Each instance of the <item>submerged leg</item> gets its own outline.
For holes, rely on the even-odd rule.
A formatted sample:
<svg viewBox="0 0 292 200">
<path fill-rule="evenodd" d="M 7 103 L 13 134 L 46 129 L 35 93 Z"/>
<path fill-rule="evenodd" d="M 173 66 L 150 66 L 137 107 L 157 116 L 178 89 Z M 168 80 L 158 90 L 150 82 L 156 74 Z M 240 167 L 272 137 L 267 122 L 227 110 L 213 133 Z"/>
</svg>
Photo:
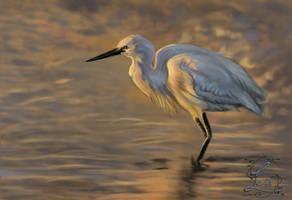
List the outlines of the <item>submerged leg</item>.
<svg viewBox="0 0 292 200">
<path fill-rule="evenodd" d="M 206 113 L 203 112 L 202 114 L 202 118 L 203 122 L 201 122 L 199 118 L 197 118 L 195 119 L 198 125 L 202 130 L 204 134 L 205 138 L 204 142 L 203 142 L 199 156 L 197 157 L 197 161 L 196 161 L 199 166 L 200 164 L 200 162 L 204 155 L 209 143 L 210 143 L 212 137 L 212 133 L 210 125 L 208 121 Z"/>
</svg>

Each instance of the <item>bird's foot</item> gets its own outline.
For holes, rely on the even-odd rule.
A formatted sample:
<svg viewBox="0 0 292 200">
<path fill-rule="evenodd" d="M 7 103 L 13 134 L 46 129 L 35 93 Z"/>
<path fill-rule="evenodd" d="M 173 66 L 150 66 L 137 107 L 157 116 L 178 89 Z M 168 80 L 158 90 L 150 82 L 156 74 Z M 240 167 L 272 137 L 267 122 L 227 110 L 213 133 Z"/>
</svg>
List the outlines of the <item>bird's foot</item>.
<svg viewBox="0 0 292 200">
<path fill-rule="evenodd" d="M 193 170 L 197 170 L 200 171 L 204 170 L 207 166 L 207 165 L 201 163 L 201 160 L 195 159 L 194 158 L 192 155 L 191 159 L 191 163 Z"/>
</svg>

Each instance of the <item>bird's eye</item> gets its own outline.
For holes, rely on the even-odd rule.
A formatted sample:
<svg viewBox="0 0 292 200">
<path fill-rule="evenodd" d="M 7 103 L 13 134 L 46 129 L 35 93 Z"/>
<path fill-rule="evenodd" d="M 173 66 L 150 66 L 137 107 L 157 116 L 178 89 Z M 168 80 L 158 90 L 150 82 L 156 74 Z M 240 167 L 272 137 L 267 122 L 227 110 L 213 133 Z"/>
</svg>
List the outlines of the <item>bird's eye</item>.
<svg viewBox="0 0 292 200">
<path fill-rule="evenodd" d="M 121 50 L 124 52 L 126 51 L 124 50 L 128 49 L 128 47 L 126 44 L 124 47 L 123 46 Z"/>
</svg>

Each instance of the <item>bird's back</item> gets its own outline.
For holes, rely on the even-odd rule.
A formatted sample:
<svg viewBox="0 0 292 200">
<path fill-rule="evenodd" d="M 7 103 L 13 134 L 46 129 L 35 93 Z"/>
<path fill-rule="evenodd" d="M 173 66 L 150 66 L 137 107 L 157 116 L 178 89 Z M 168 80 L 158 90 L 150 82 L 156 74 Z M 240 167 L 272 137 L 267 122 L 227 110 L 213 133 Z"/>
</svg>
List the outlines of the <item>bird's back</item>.
<svg viewBox="0 0 292 200">
<path fill-rule="evenodd" d="M 198 55 L 211 55 L 218 56 L 224 54 L 222 53 L 216 52 L 205 49 L 197 46 L 184 44 L 170 44 L 172 45 L 168 45 L 158 50 L 156 53 L 154 65 L 156 67 L 166 67 L 162 65 L 168 61 L 168 60 L 177 55 L 187 53 Z"/>
<path fill-rule="evenodd" d="M 222 53 L 215 52 L 192 45 L 170 45 L 161 49 L 156 53 L 155 68 L 159 71 L 166 71 L 167 75 L 167 83 L 170 90 L 176 97 L 179 91 L 174 91 L 174 87 L 180 84 L 180 90 L 186 89 L 187 87 L 190 88 L 190 84 L 192 84 L 193 90 L 193 98 L 202 102 L 205 110 L 214 111 L 230 110 L 242 106 L 258 114 L 262 113 L 263 109 L 262 104 L 266 96 L 264 92 L 247 73 L 243 68 L 234 62 L 222 56 Z M 188 102 L 192 102 L 191 97 L 185 94 L 184 99 L 188 98 Z M 177 80 L 180 79 L 191 79 L 191 83 L 184 80 Z M 182 76 L 177 76 L 181 72 L 186 73 Z M 180 81 L 184 81 L 186 85 L 182 86 Z"/>
</svg>

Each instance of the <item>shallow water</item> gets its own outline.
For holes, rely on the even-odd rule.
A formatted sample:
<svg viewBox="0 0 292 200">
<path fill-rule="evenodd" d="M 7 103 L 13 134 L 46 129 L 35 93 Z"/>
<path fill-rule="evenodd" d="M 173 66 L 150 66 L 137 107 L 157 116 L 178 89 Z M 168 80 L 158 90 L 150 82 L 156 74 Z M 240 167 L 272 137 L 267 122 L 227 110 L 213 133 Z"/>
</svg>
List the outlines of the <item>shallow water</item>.
<svg viewBox="0 0 292 200">
<path fill-rule="evenodd" d="M 195 3 L 176 1 L 159 8 L 163 1 L 156 1 L 150 4 L 146 1 L 120 3 L 108 1 L 54 1 L 38 3 L 38 1 L 0 1 L 0 63 L 0 199 L 99 199 L 103 200 L 126 199 L 256 199 L 255 195 L 243 191 L 246 186 L 253 185 L 247 176 L 249 160 L 279 159 L 272 162 L 263 175 L 277 174 L 283 177 L 284 195 L 274 194 L 264 198 L 277 199 L 290 199 L 292 178 L 291 117 L 291 73 L 290 60 L 292 29 L 287 23 L 291 18 L 291 4 L 285 0 L 274 3 L 263 1 L 234 1 L 230 3 L 226 1 L 199 1 Z M 191 156 L 196 156 L 199 152 L 203 137 L 188 115 L 182 111 L 172 117 L 149 102 L 133 85 L 128 76 L 127 72 L 130 61 L 121 56 L 93 63 L 84 63 L 86 59 L 113 48 L 122 37 L 133 33 L 138 33 L 150 39 L 157 48 L 170 43 L 189 43 L 229 54 L 243 66 L 269 94 L 266 104 L 266 110 L 263 117 L 258 117 L 246 111 L 208 114 L 214 137 L 206 153 L 203 170 L 194 170 L 190 164 Z"/>
</svg>

